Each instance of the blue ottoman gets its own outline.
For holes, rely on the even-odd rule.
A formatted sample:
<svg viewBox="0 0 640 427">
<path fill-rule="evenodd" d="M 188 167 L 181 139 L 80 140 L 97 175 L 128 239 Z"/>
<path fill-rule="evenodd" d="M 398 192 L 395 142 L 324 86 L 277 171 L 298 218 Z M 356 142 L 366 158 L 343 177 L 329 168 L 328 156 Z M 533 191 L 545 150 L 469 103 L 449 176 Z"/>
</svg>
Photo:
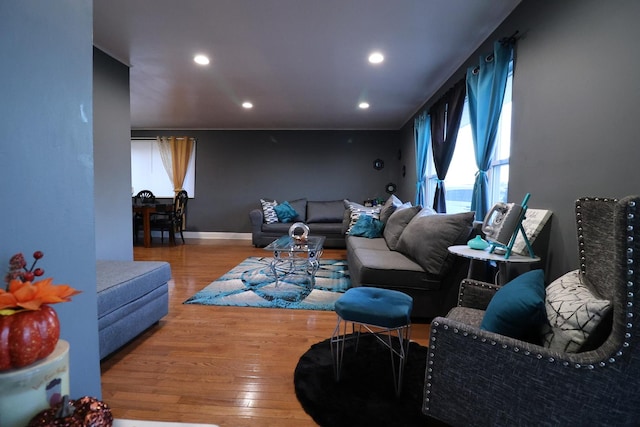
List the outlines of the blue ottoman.
<svg viewBox="0 0 640 427">
<path fill-rule="evenodd" d="M 363 328 L 372 334 L 384 345 L 389 348 L 396 394 L 400 394 L 404 367 L 408 352 L 410 337 L 410 319 L 413 303 L 413 299 L 408 295 L 398 291 L 371 287 L 358 287 L 350 289 L 335 302 L 335 310 L 338 316 L 337 324 L 331 338 L 331 347 L 334 370 L 336 381 L 340 379 L 345 343 L 347 339 L 358 339 Z M 394 346 L 392 340 L 394 333 L 398 340 L 398 344 Z M 352 325 L 351 334 L 347 335 L 348 323 Z"/>
</svg>

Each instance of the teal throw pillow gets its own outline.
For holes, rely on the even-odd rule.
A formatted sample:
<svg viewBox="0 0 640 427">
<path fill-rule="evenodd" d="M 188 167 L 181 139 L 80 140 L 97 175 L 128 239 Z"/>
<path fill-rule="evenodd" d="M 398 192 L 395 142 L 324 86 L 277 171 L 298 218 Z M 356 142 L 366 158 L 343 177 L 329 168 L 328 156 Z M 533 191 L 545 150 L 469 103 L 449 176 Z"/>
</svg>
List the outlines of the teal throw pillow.
<svg viewBox="0 0 640 427">
<path fill-rule="evenodd" d="M 371 238 L 378 238 L 382 236 L 382 231 L 384 227 L 384 223 L 378 219 L 374 218 L 369 215 L 360 215 L 356 222 L 351 228 L 349 235 L 351 236 L 355 236 Z"/>
<path fill-rule="evenodd" d="M 298 215 L 295 209 L 286 201 L 274 207 L 274 209 L 280 222 L 285 223 L 293 222 Z"/>
<path fill-rule="evenodd" d="M 530 341 L 532 337 L 539 336 L 539 329 L 547 320 L 545 308 L 545 297 L 544 274 L 542 270 L 536 269 L 525 273 L 510 281 L 497 291 L 491 300 L 485 312 L 480 328 L 489 331 L 514 338 Z"/>
</svg>

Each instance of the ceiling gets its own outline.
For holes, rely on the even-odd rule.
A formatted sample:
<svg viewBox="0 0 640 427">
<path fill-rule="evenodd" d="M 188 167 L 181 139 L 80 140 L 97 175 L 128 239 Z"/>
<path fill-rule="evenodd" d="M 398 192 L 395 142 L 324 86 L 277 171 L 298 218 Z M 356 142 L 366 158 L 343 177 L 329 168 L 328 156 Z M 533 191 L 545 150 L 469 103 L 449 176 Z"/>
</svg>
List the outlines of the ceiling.
<svg viewBox="0 0 640 427">
<path fill-rule="evenodd" d="M 479 46 L 517 5 L 519 0 L 151 0 L 94 0 L 94 45 L 130 67 L 131 125 L 135 129 L 399 129 Z M 376 49 L 386 57 L 382 64 L 373 65 L 366 58 Z M 196 53 L 207 54 L 211 60 L 209 66 L 199 66 L 192 61 Z M 255 106 L 250 110 L 242 109 L 241 103 L 248 100 Z M 370 108 L 363 110 L 357 107 L 361 101 L 369 102 Z"/>
</svg>

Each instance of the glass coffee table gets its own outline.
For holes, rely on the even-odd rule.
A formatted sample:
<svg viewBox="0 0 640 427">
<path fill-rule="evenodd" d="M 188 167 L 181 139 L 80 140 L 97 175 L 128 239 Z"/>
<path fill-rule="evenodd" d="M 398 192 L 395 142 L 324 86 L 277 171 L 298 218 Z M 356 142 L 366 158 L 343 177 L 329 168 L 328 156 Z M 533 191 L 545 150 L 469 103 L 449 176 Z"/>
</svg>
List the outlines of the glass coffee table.
<svg viewBox="0 0 640 427">
<path fill-rule="evenodd" d="M 311 286 L 315 286 L 315 275 L 319 267 L 319 259 L 323 252 L 323 245 L 325 240 L 325 236 L 308 236 L 304 242 L 298 241 L 287 235 L 274 241 L 263 249 L 273 251 L 273 260 L 270 265 L 271 271 L 275 279 L 275 284 L 277 287 L 279 278 L 292 274 L 299 274 L 303 273 L 309 276 Z"/>
</svg>

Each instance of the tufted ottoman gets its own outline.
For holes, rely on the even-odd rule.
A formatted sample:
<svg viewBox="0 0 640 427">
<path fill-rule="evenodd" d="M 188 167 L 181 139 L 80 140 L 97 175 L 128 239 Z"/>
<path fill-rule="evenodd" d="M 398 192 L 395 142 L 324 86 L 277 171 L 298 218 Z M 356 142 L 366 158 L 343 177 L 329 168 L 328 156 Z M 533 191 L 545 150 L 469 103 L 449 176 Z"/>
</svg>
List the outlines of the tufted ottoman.
<svg viewBox="0 0 640 427">
<path fill-rule="evenodd" d="M 384 345 L 389 348 L 390 352 L 396 396 L 400 394 L 402 383 L 402 377 L 410 340 L 410 317 L 414 299 L 402 292 L 386 289 L 370 287 L 358 287 L 350 289 L 335 302 L 335 310 L 338 316 L 337 324 L 331 338 L 331 347 L 334 370 L 336 381 L 340 380 L 345 341 L 349 339 L 359 339 L 360 333 L 363 327 Z M 351 334 L 347 335 L 348 323 L 352 323 Z M 394 334 L 398 337 L 395 345 L 392 339 Z M 355 330 L 358 324 L 357 333 Z"/>
</svg>

